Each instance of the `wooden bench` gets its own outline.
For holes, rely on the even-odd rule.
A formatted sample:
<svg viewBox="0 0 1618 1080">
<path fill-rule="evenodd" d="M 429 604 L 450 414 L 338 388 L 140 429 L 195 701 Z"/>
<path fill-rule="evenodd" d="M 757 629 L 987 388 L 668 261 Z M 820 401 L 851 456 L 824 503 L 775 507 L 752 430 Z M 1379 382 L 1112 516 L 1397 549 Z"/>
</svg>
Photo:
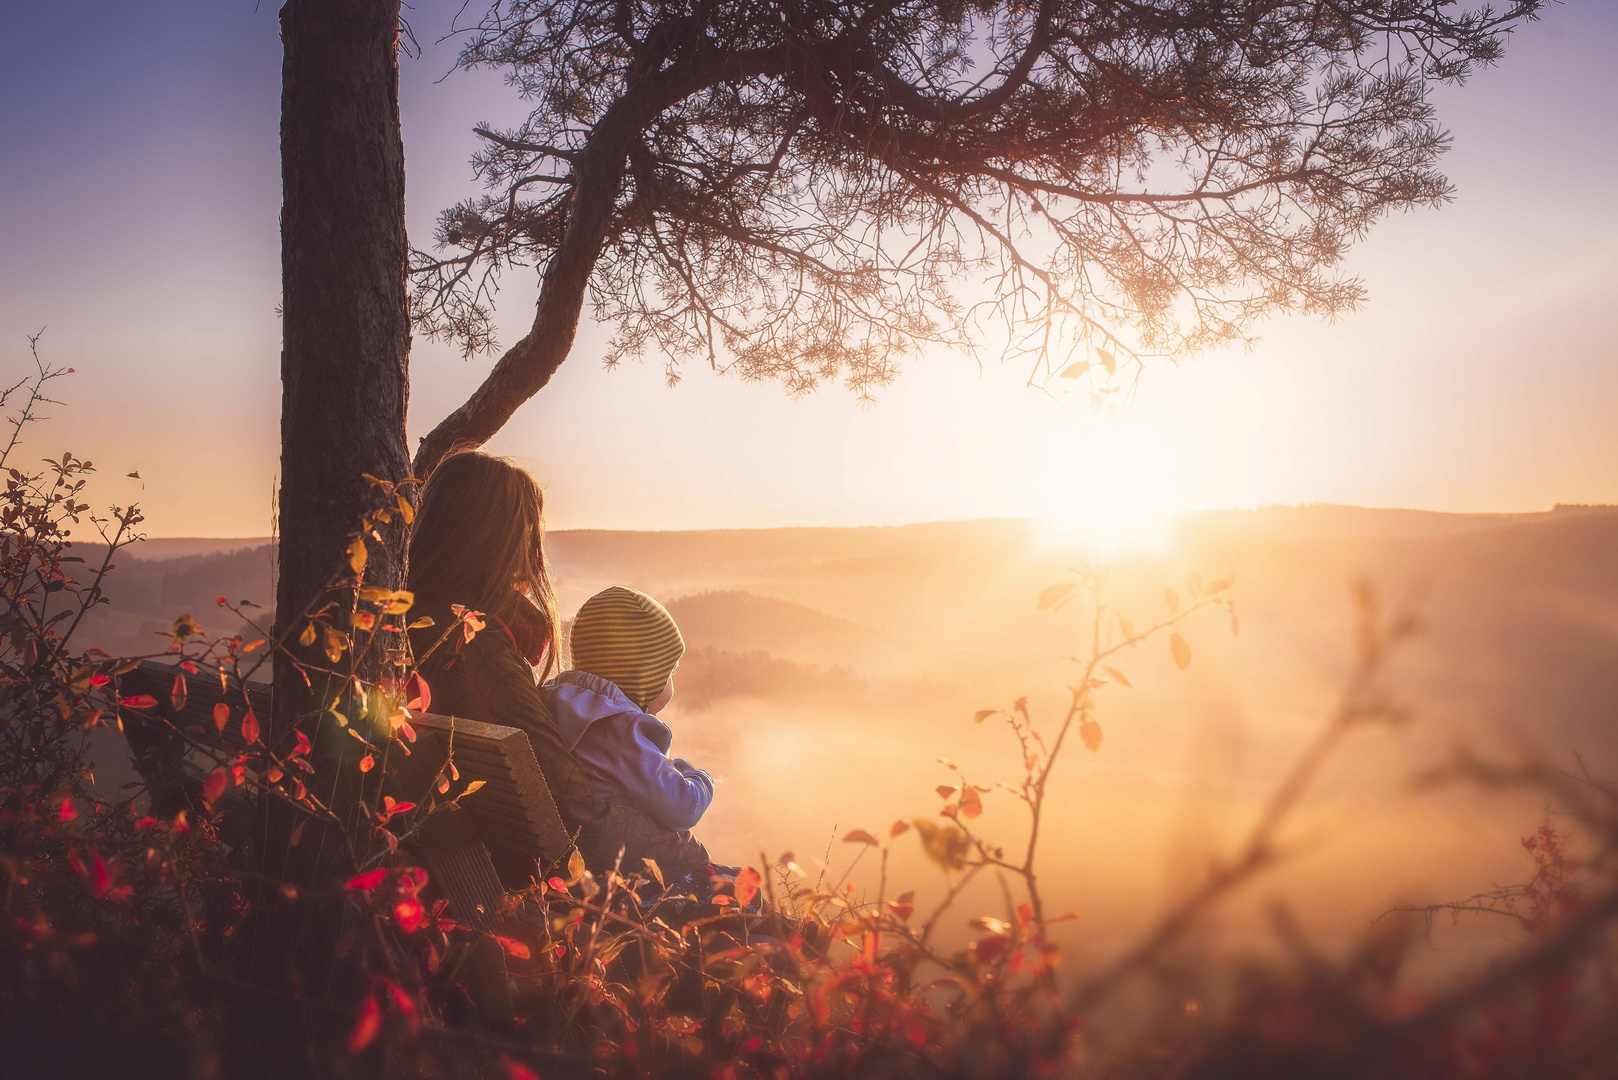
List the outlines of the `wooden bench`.
<svg viewBox="0 0 1618 1080">
<path fill-rule="evenodd" d="M 486 785 L 463 800 L 460 812 L 434 814 L 423 823 L 417 845 L 427 870 L 459 921 L 485 929 L 491 927 L 504 889 L 496 866 L 521 867 L 532 873 L 536 862 L 551 863 L 564 859 L 572 845 L 526 735 L 521 729 L 423 712 L 411 718 L 418 735 L 409 755 L 390 753 L 385 787 L 394 798 L 427 807 L 438 795 L 434 785 L 446 760 L 452 760 L 461 777 L 451 794 L 473 780 Z M 178 665 L 147 660 L 123 678 L 127 693 L 151 695 L 159 704 L 152 710 L 183 730 L 190 726 L 213 732 L 212 709 L 225 700 L 238 720 L 242 690 L 231 679 L 221 695 L 217 673 L 205 671 L 187 677 L 188 690 L 182 710 L 173 709 L 171 694 Z M 164 725 L 140 722 L 136 713 L 125 713 L 126 735 L 143 779 L 153 791 L 179 784 L 197 789 L 213 762 L 201 762 Z M 237 843 L 247 840 L 253 808 L 242 787 L 220 800 L 221 840 Z M 246 686 L 249 703 L 266 726 L 272 713 L 270 685 L 251 681 Z M 243 751 L 239 722 L 232 721 L 223 734 L 228 750 Z"/>
</svg>

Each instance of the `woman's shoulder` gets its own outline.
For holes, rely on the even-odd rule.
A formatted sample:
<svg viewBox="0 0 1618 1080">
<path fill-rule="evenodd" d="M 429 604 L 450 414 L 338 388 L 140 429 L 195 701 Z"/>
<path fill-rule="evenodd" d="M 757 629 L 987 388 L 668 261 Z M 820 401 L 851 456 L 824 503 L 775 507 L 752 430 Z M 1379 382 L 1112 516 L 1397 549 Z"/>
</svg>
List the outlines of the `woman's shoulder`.
<svg viewBox="0 0 1618 1080">
<path fill-rule="evenodd" d="M 540 692 L 533 668 L 519 656 L 515 647 L 499 629 L 496 623 L 476 632 L 466 641 L 459 630 L 423 658 L 420 671 L 432 694 L 432 710 L 508 726 L 526 727 L 536 715 L 549 716 L 549 707 Z"/>
</svg>

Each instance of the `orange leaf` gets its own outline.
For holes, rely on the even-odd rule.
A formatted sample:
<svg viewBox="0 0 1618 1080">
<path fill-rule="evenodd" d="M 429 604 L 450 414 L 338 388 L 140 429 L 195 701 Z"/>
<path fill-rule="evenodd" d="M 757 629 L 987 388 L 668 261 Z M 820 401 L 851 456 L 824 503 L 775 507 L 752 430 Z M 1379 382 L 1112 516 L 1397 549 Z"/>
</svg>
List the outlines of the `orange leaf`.
<svg viewBox="0 0 1618 1080">
<path fill-rule="evenodd" d="M 183 710 L 187 695 L 187 687 L 184 672 L 176 674 L 171 691 L 171 700 L 176 711 Z"/>
<path fill-rule="evenodd" d="M 1093 752 L 1097 752 L 1102 744 L 1103 734 L 1101 726 L 1094 721 L 1087 719 L 1080 723 L 1079 732 L 1081 739 L 1087 748 Z"/>
<path fill-rule="evenodd" d="M 499 936 L 494 936 L 494 940 L 509 954 L 515 958 L 525 960 L 530 959 L 531 951 L 527 945 L 517 940 Z"/>
<path fill-rule="evenodd" d="M 359 770 L 363 773 L 368 773 L 374 766 L 374 757 L 370 754 L 366 754 L 358 764 Z"/>
<path fill-rule="evenodd" d="M 739 906 L 746 907 L 758 895 L 762 879 L 758 871 L 750 867 L 745 867 L 738 873 L 734 883 L 734 892 L 736 901 Z"/>
<path fill-rule="evenodd" d="M 244 741 L 250 744 L 259 741 L 260 735 L 260 726 L 253 711 L 250 707 L 241 721 L 241 731 Z"/>
<path fill-rule="evenodd" d="M 875 846 L 879 844 L 879 840 L 869 832 L 860 829 L 856 829 L 851 831 L 842 838 L 844 843 L 858 843 L 870 846 Z"/>
<path fill-rule="evenodd" d="M 1125 674 L 1116 668 L 1111 666 L 1103 665 L 1103 671 L 1119 684 L 1126 688 L 1132 688 L 1132 684 Z"/>
<path fill-rule="evenodd" d="M 1185 639 L 1178 634 L 1171 634 L 1170 643 L 1172 657 L 1177 667 L 1182 671 L 1186 670 L 1191 660 L 1191 650 Z"/>
<path fill-rule="evenodd" d="M 419 1015 L 416 1002 L 406 990 L 390 980 L 382 977 L 381 981 L 388 991 L 395 1008 L 398 1012 L 405 1016 L 413 1035 L 419 1030 Z"/>
<path fill-rule="evenodd" d="M 155 707 L 157 703 L 156 699 L 149 695 L 135 695 L 121 700 L 120 705 L 127 708 L 136 709 L 145 709 Z"/>
<path fill-rule="evenodd" d="M 355 1023 L 349 1034 L 347 1042 L 348 1049 L 351 1054 L 358 1053 L 373 1041 L 379 1032 L 381 1024 L 381 1010 L 375 995 L 368 995 L 362 1003 Z"/>
<path fill-rule="evenodd" d="M 224 768 L 216 768 L 210 774 L 204 783 L 203 792 L 204 798 L 210 803 L 216 803 L 226 790 L 227 782 L 227 774 Z"/>
<path fill-rule="evenodd" d="M 221 702 L 214 706 L 212 712 L 212 718 L 217 730 L 222 733 L 228 723 L 230 714 L 230 707 L 225 703 Z"/>
<path fill-rule="evenodd" d="M 1045 588 L 1039 595 L 1036 606 L 1036 610 L 1046 610 L 1060 605 L 1076 587 L 1076 582 L 1063 582 Z"/>
</svg>

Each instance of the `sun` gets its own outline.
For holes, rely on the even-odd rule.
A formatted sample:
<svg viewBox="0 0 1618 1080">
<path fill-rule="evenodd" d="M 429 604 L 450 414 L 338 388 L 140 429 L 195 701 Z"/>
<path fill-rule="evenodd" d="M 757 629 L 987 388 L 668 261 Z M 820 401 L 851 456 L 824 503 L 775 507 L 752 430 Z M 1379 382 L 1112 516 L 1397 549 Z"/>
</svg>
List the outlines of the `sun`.
<svg viewBox="0 0 1618 1080">
<path fill-rule="evenodd" d="M 1048 520 L 1053 541 L 1082 544 L 1097 556 L 1109 556 L 1132 550 L 1160 551 L 1166 546 L 1168 521 L 1174 492 L 1171 448 L 1161 434 L 1131 417 L 1102 419 L 1083 429 L 1067 430 L 1053 439 L 1037 495 L 1041 509 L 1037 515 Z"/>
</svg>

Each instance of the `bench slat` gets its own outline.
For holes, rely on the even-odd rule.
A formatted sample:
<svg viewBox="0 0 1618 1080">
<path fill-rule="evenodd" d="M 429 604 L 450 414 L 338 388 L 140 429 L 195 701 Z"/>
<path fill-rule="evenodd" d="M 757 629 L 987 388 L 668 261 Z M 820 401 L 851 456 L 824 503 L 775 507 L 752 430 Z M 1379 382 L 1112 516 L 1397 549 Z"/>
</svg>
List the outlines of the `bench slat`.
<svg viewBox="0 0 1618 1080">
<path fill-rule="evenodd" d="M 433 814 L 420 833 L 427 867 L 461 920 L 480 926 L 496 910 L 502 892 L 490 851 L 501 855 L 505 863 L 560 862 L 572 845 L 525 732 L 515 728 L 423 712 L 412 717 L 412 725 L 428 737 L 419 738 L 410 755 L 389 755 L 387 784 L 400 796 L 424 804 L 447 757 L 451 756 L 463 781 L 483 780 L 486 786 L 461 804 L 466 813 Z M 178 726 L 197 725 L 212 729 L 212 707 L 223 699 L 231 706 L 232 717 L 224 732 L 224 742 L 235 753 L 246 749 L 240 735 L 242 689 L 230 679 L 222 696 L 215 671 L 186 676 L 188 694 L 182 710 L 172 708 L 171 692 L 178 665 L 147 660 L 123 678 L 138 692 L 148 693 L 158 701 L 157 712 Z M 271 714 L 270 685 L 251 681 L 246 687 L 248 702 L 266 728 Z"/>
</svg>

